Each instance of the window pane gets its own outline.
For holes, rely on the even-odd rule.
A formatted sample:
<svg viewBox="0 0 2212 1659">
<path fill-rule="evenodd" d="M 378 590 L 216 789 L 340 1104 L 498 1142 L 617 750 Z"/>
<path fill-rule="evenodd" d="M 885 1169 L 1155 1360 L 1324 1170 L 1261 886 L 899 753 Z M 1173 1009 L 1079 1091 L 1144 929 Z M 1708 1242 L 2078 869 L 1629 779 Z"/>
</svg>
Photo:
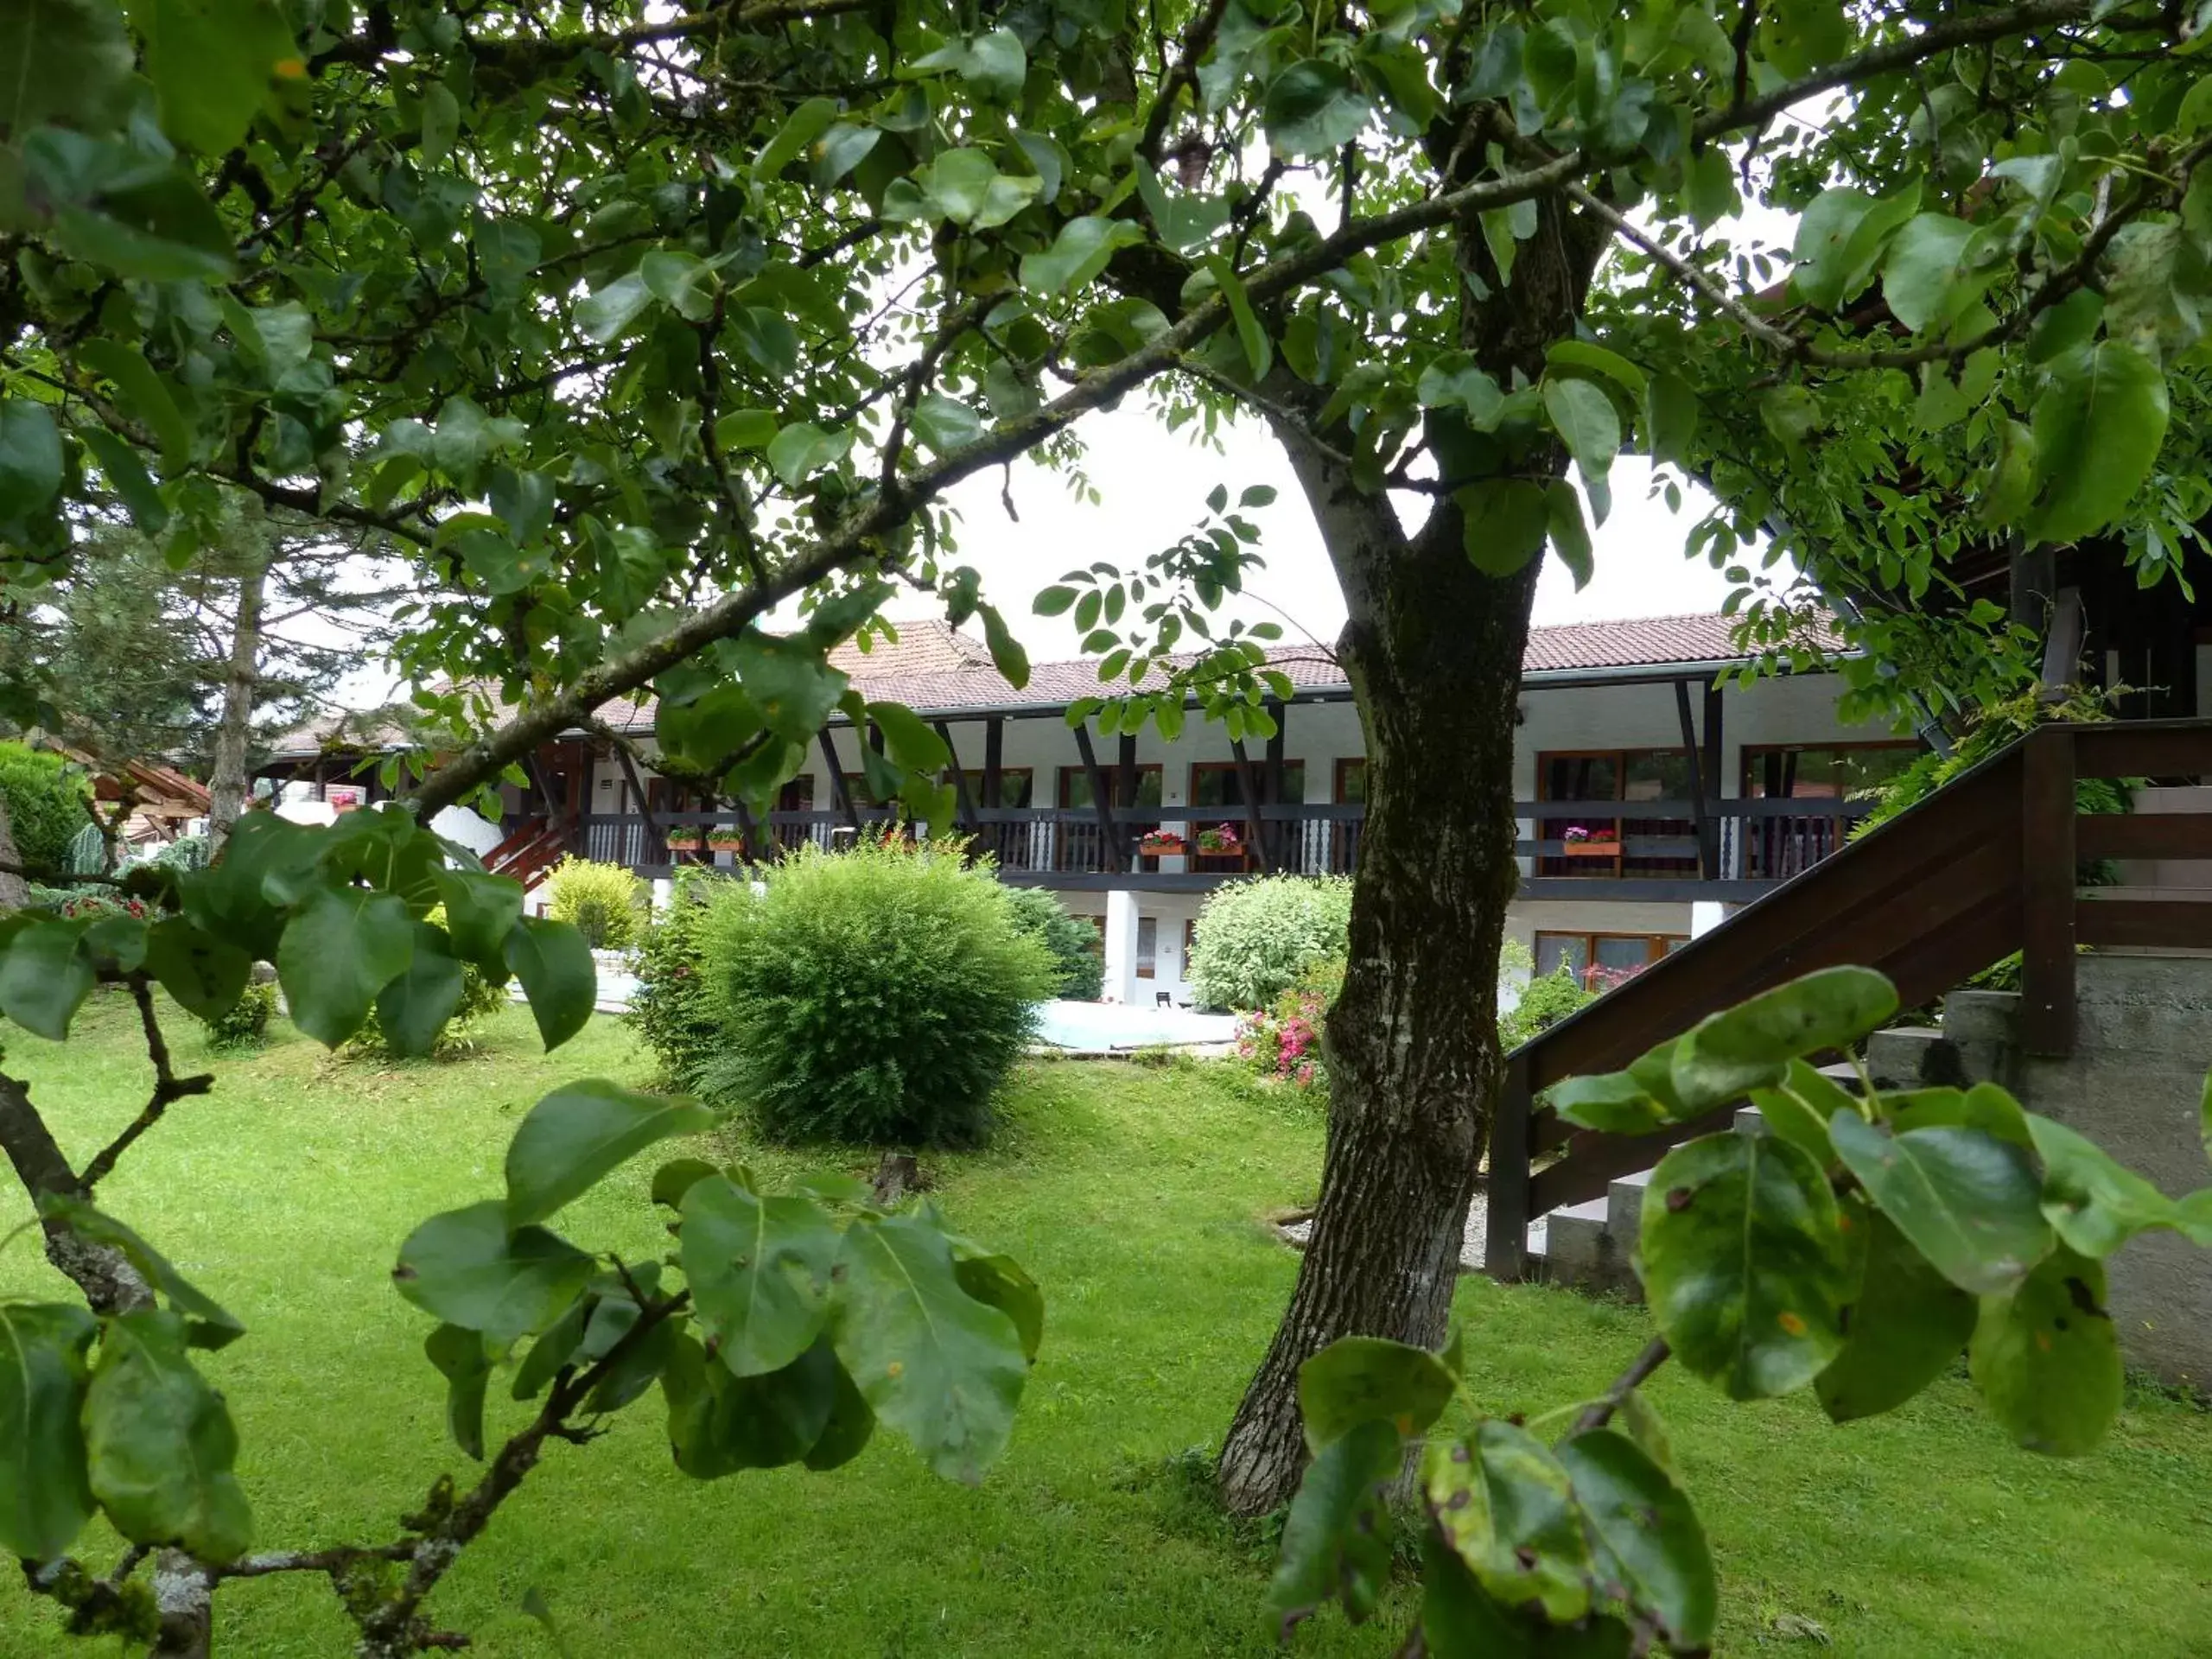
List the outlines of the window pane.
<svg viewBox="0 0 2212 1659">
<path fill-rule="evenodd" d="M 1158 946 L 1158 918 L 1141 915 L 1138 921 L 1135 970 L 1137 976 L 1148 978 L 1155 976 L 1155 960 Z"/>
<path fill-rule="evenodd" d="M 1548 975 L 1566 965 L 1579 979 L 1587 964 L 1587 941 L 1585 936 L 1554 933 L 1538 933 L 1535 941 L 1535 965 L 1537 975 Z"/>
<path fill-rule="evenodd" d="M 1597 965 L 1611 970 L 1639 969 L 1646 964 L 1649 957 L 1649 940 L 1642 937 L 1599 936 L 1594 940 Z"/>
<path fill-rule="evenodd" d="M 1624 798 L 1630 800 L 1687 800 L 1694 796 L 1687 753 L 1681 751 L 1651 751 L 1630 753 L 1624 757 L 1626 779 Z"/>
<path fill-rule="evenodd" d="M 1565 801 L 1610 801 L 1618 798 L 1620 779 L 1617 758 L 1610 755 L 1554 755 L 1544 759 L 1544 793 L 1547 798 Z"/>
<path fill-rule="evenodd" d="M 1208 765 L 1195 768 L 1192 776 L 1192 804 L 1205 808 L 1216 808 L 1241 805 L 1243 799 L 1239 777 L 1233 767 Z"/>
<path fill-rule="evenodd" d="M 1133 803 L 1126 802 L 1122 803 L 1141 808 L 1154 808 L 1161 805 L 1161 770 L 1156 766 L 1140 767 L 1135 773 L 1135 798 Z"/>
<path fill-rule="evenodd" d="M 1364 804 L 1366 798 L 1366 762 L 1363 760 L 1342 761 L 1338 769 L 1338 796 L 1340 802 L 1347 804 Z"/>
<path fill-rule="evenodd" d="M 1282 801 L 1286 804 L 1303 803 L 1306 799 L 1305 785 L 1306 769 L 1303 760 L 1285 760 L 1282 775 Z"/>
</svg>

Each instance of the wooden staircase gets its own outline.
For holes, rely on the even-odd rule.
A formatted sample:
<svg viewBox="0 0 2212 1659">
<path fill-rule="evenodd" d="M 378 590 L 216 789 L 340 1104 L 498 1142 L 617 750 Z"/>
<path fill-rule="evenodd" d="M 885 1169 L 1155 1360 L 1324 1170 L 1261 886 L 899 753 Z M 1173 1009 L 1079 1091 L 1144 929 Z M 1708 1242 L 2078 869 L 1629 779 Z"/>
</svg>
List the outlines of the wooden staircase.
<svg viewBox="0 0 2212 1659">
<path fill-rule="evenodd" d="M 552 866 L 571 849 L 578 824 L 575 814 L 555 819 L 534 819 L 527 822 L 483 856 L 484 868 L 490 873 L 509 876 L 520 881 L 526 893 L 542 883 Z"/>
<path fill-rule="evenodd" d="M 1531 1220 L 1606 1197 L 1614 1180 L 1649 1169 L 1671 1146 L 1730 1126 L 1735 1106 L 1643 1136 L 1601 1135 L 1574 1128 L 1537 1104 L 1541 1092 L 1567 1076 L 1614 1071 L 1710 1014 L 1807 971 L 1850 963 L 1876 967 L 1896 982 L 1903 1007 L 1924 1005 L 2015 950 L 2023 953 L 2021 1025 L 2030 1052 L 2062 1057 L 2074 1046 L 2076 945 L 2212 948 L 2212 902 L 2126 897 L 2126 887 L 2078 891 L 2078 864 L 2102 858 L 2212 860 L 2212 813 L 2076 815 L 2076 779 L 2212 779 L 2212 720 L 2049 725 L 2039 728 L 1510 1053 L 1491 1140 L 1484 1271 L 1503 1281 L 1523 1276 Z"/>
</svg>

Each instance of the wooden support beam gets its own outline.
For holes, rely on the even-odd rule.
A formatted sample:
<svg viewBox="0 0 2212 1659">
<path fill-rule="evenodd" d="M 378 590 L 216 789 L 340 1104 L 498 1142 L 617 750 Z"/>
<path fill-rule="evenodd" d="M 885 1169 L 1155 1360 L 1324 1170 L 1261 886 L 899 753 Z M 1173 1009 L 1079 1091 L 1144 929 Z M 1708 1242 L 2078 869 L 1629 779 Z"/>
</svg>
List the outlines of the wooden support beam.
<svg viewBox="0 0 2212 1659">
<path fill-rule="evenodd" d="M 2084 610 L 2080 588 L 2069 586 L 2060 589 L 2052 602 L 2040 677 L 2042 690 L 2047 696 L 2074 683 L 2079 672 L 2086 634 Z"/>
<path fill-rule="evenodd" d="M 959 824 L 963 832 L 970 836 L 976 835 L 979 828 L 964 770 L 962 766 L 948 722 L 941 720 L 933 722 L 934 728 L 946 747 L 949 766 L 956 791 Z"/>
<path fill-rule="evenodd" d="M 1718 879 L 1717 837 L 1713 833 L 1716 823 L 1709 803 L 1713 791 L 1707 783 L 1693 721 L 1689 679 L 1678 679 L 1675 683 L 1677 713 L 1683 748 L 1688 760 L 1691 793 L 1697 808 L 1694 818 L 1700 875 L 1707 880 Z"/>
<path fill-rule="evenodd" d="M 825 728 L 819 733 L 819 747 L 828 770 L 835 799 L 857 836 L 861 828 L 855 804 L 846 781 L 830 732 Z"/>
<path fill-rule="evenodd" d="M 1129 810 L 1137 805 L 1137 743 L 1135 733 L 1123 733 L 1118 740 L 1116 774 L 1116 804 L 1120 810 Z"/>
<path fill-rule="evenodd" d="M 1704 689 L 1702 719 L 1703 752 L 1700 769 L 1709 798 L 1717 801 L 1726 798 L 1726 784 L 1723 763 L 1724 695 L 1719 684 L 1708 681 Z M 1714 880 L 1722 876 L 1722 828 L 1717 815 L 1707 830 L 1708 849 L 1700 864 L 1708 864 Z"/>
<path fill-rule="evenodd" d="M 1503 1077 L 1491 1135 L 1485 1199 L 1487 1216 L 1484 1267 L 1488 1276 L 1500 1282 L 1518 1282 L 1525 1270 L 1530 1178 L 1530 1128 L 1534 1107 L 1529 1060 L 1525 1052 L 1516 1051 L 1506 1057 Z"/>
<path fill-rule="evenodd" d="M 1281 701 L 1270 698 L 1265 705 L 1274 722 L 1274 731 L 1268 740 L 1264 752 L 1266 804 L 1272 805 L 1284 804 L 1287 728 L 1287 707 Z M 1278 821 L 1265 824 L 1268 858 L 1270 865 L 1280 868 L 1292 862 L 1286 855 L 1286 848 L 1296 828 L 1287 823 Z"/>
<path fill-rule="evenodd" d="M 556 820 L 563 816 L 563 807 L 555 798 L 537 753 L 533 752 L 524 757 L 522 764 L 525 774 L 543 805 L 549 820 Z"/>
<path fill-rule="evenodd" d="M 1101 862 L 1110 871 L 1120 872 L 1126 868 L 1109 797 L 1107 778 L 1097 760 L 1089 728 L 1088 720 L 1073 728 L 1079 754 L 1088 776 L 1102 836 Z"/>
<path fill-rule="evenodd" d="M 2019 1028 L 2024 1052 L 2037 1058 L 2063 1058 L 2072 1053 L 2075 1037 L 2076 849 L 2075 774 L 2071 732 L 2048 726 L 2031 734 L 2023 741 L 2021 800 L 2022 989 Z"/>
<path fill-rule="evenodd" d="M 982 805 L 988 810 L 995 810 L 1002 806 L 1002 759 L 1005 721 L 1003 716 L 993 715 L 987 720 L 985 727 L 985 749 L 982 790 Z"/>
<path fill-rule="evenodd" d="M 1274 867 L 1267 842 L 1264 822 L 1259 811 L 1261 782 L 1259 773 L 1240 738 L 1231 740 L 1232 754 L 1244 800 L 1248 845 L 1251 847 L 1263 873 L 1271 872 Z"/>
</svg>

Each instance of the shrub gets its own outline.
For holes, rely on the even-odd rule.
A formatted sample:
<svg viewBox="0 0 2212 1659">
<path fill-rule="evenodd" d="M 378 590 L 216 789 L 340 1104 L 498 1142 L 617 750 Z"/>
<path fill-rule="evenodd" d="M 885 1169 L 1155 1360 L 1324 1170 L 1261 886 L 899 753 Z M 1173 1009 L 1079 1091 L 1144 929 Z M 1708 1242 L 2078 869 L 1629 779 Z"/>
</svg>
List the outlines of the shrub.
<svg viewBox="0 0 2212 1659">
<path fill-rule="evenodd" d="M 1349 878 L 1272 876 L 1224 886 L 1209 897 L 1199 915 L 1186 974 L 1200 1001 L 1208 1007 L 1247 1009 L 1266 1008 L 1293 986 L 1309 964 L 1345 953 L 1351 892 Z"/>
<path fill-rule="evenodd" d="M 12 742 L 0 742 L 0 797 L 4 797 L 19 860 L 29 868 L 66 874 L 71 870 L 70 845 L 87 823 L 91 791 L 80 771 L 60 756 Z"/>
<path fill-rule="evenodd" d="M 692 866 L 677 873 L 669 905 L 646 928 L 635 971 L 638 983 L 626 1019 L 658 1058 L 660 1083 L 678 1092 L 696 1090 L 704 1063 L 721 1045 L 720 1016 L 702 972 L 702 941 L 709 909 L 723 890 L 743 885 L 725 875 Z"/>
<path fill-rule="evenodd" d="M 210 1047 L 221 1052 L 237 1052 L 257 1048 L 266 1041 L 268 1027 L 276 1008 L 277 993 L 274 982 L 257 980 L 249 982 L 233 1007 L 215 1020 L 202 1020 Z"/>
<path fill-rule="evenodd" d="M 1016 925 L 1039 939 L 1050 952 L 1059 975 L 1057 996 L 1094 1001 L 1103 994 L 1103 966 L 1100 937 L 1091 924 L 1071 914 L 1050 892 L 1035 888 L 1009 889 L 1010 907 Z"/>
<path fill-rule="evenodd" d="M 1509 1012 L 1501 1013 L 1498 1023 L 1500 1046 L 1510 1051 L 1595 1001 L 1609 985 L 1592 987 L 1583 982 L 1571 966 L 1563 963 L 1550 974 L 1532 977 L 1521 989 L 1518 1000 Z"/>
<path fill-rule="evenodd" d="M 553 868 L 547 877 L 547 913 L 552 920 L 574 924 L 593 949 L 620 950 L 632 945 L 645 934 L 650 920 L 650 893 L 645 881 L 624 866 L 567 856 Z"/>
<path fill-rule="evenodd" d="M 1009 893 L 990 873 L 942 851 L 893 841 L 868 841 L 841 855 L 806 848 L 770 875 L 762 894 L 736 882 L 716 893 L 702 925 L 702 969 L 719 1026 L 717 1047 L 699 1069 L 699 1091 L 711 1099 L 749 1108 L 761 1133 L 779 1140 L 827 1139 L 909 1145 L 975 1145 L 988 1133 L 991 1102 L 1033 1033 L 1033 1004 L 1050 995 L 1058 978 L 1048 950 L 1016 923 Z"/>
</svg>

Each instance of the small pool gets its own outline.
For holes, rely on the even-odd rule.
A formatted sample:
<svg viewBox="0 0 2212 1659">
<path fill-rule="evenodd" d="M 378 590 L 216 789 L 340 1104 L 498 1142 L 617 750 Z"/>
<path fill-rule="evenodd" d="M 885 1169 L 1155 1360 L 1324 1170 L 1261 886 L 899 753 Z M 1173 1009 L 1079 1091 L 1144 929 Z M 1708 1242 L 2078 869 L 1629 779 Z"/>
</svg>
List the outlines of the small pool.
<svg viewBox="0 0 2212 1659">
<path fill-rule="evenodd" d="M 1236 1021 L 1233 1015 L 1196 1013 L 1190 1009 L 1058 1000 L 1039 1005 L 1036 1041 L 1044 1046 L 1073 1051 L 1100 1052 L 1160 1046 L 1224 1043 L 1233 1040 Z"/>
</svg>

